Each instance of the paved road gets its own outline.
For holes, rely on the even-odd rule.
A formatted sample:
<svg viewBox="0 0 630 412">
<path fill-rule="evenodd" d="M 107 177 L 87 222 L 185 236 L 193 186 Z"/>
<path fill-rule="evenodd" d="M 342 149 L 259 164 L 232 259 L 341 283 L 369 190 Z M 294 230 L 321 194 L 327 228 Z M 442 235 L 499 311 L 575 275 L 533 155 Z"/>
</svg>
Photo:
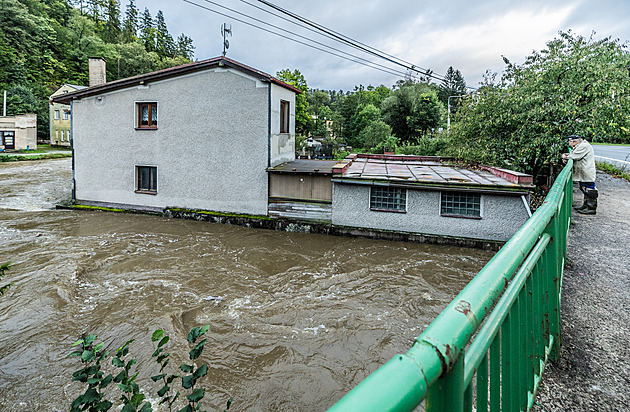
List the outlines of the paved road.
<svg viewBox="0 0 630 412">
<path fill-rule="evenodd" d="M 613 164 L 617 167 L 624 170 L 630 170 L 630 146 L 594 145 L 593 145 L 596 161 L 604 161 Z"/>
</svg>

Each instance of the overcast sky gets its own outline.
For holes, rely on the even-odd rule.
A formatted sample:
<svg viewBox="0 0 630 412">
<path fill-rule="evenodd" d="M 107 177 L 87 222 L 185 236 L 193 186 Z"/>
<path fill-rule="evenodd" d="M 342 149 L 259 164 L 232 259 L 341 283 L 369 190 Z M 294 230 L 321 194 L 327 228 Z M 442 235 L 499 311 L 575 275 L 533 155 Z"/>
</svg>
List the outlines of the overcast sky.
<svg viewBox="0 0 630 412">
<path fill-rule="evenodd" d="M 478 86 L 486 69 L 500 73 L 505 66 L 501 56 L 506 56 L 513 63 L 521 63 L 534 50 L 540 50 L 561 31 L 569 30 L 587 37 L 595 30 L 595 39 L 611 36 L 626 41 L 630 40 L 630 0 L 523 0 L 519 1 L 497 0 L 341 0 L 294 1 L 286 0 L 268 0 L 274 4 L 351 38 L 423 68 L 428 68 L 442 76 L 450 66 L 459 69 L 470 86 Z M 201 60 L 221 55 L 223 48 L 220 30 L 223 23 L 231 25 L 233 31 L 227 56 L 272 75 L 285 68 L 301 70 L 311 88 L 352 90 L 357 84 L 391 87 L 400 77 L 345 60 L 260 30 L 238 21 L 198 7 L 182 0 L 135 0 L 141 13 L 147 6 L 154 18 L 158 10 L 163 10 L 170 33 L 175 36 L 184 33 L 194 40 L 196 59 Z M 404 69 L 317 35 L 254 8 L 249 3 L 272 10 L 255 0 L 189 0 L 205 7 L 263 26 L 216 5 L 222 5 L 281 27 L 286 36 L 296 33 L 326 44 L 326 48 L 332 47 L 342 50 L 344 55 L 352 54 L 398 70 Z M 121 0 L 123 8 L 129 1 Z M 266 26 L 270 30 L 279 30 Z"/>
</svg>

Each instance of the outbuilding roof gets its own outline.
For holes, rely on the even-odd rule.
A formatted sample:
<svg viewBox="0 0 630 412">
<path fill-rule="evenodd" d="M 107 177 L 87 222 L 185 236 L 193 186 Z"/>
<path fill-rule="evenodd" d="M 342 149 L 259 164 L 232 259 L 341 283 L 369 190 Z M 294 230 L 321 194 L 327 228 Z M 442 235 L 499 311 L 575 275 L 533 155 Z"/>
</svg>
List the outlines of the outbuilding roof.
<svg viewBox="0 0 630 412">
<path fill-rule="evenodd" d="M 436 186 L 443 187 L 447 186 L 474 189 L 523 191 L 532 187 L 533 177 L 529 175 L 509 170 L 479 165 L 466 166 L 456 163 L 454 159 L 428 156 L 382 155 L 364 154 L 352 154 L 333 167 L 333 181 L 341 183 L 356 183 L 379 182 L 402 186 Z"/>
<path fill-rule="evenodd" d="M 270 75 L 236 61 L 223 56 L 219 56 L 214 58 L 173 67 L 110 82 L 54 97 L 51 101 L 58 103 L 69 104 L 71 100 L 97 95 L 119 89 L 135 86 L 169 78 L 218 67 L 223 67 L 232 68 L 257 78 L 262 81 L 270 82 L 290 90 L 298 94 L 302 93 L 299 89 Z"/>
</svg>

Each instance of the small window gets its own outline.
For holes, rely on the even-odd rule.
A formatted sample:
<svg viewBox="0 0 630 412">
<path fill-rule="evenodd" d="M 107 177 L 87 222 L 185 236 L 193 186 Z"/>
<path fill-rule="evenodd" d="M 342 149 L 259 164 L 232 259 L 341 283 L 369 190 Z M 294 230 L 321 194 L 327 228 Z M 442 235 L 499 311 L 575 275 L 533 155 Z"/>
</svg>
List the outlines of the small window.
<svg viewBox="0 0 630 412">
<path fill-rule="evenodd" d="M 61 141 L 64 142 L 64 130 L 61 130 Z"/>
<path fill-rule="evenodd" d="M 157 193 L 157 167 L 143 166 L 136 166 L 137 183 L 136 192 L 140 193 L 144 193 L 153 194 Z"/>
<path fill-rule="evenodd" d="M 68 120 L 69 118 L 69 112 L 68 110 L 64 110 L 63 113 L 63 120 Z"/>
<path fill-rule="evenodd" d="M 287 101 L 281 100 L 280 103 L 280 133 L 289 133 L 289 126 L 290 112 L 289 107 L 290 109 L 290 103 Z"/>
<path fill-rule="evenodd" d="M 54 120 L 59 120 L 60 118 L 60 114 L 59 110 L 54 110 Z"/>
<path fill-rule="evenodd" d="M 158 120 L 158 116 L 157 103 L 138 103 L 137 106 L 138 113 L 138 117 L 137 128 L 148 128 L 153 129 L 157 128 Z"/>
<path fill-rule="evenodd" d="M 406 212 L 406 196 L 407 192 L 406 189 L 391 187 L 381 187 L 373 186 L 371 188 L 370 203 L 370 209 L 378 211 Z"/>
<path fill-rule="evenodd" d="M 442 192 L 441 197 L 441 215 L 445 216 L 458 217 L 481 218 L 480 209 L 480 203 L 481 195 L 479 194 L 456 192 Z"/>
</svg>

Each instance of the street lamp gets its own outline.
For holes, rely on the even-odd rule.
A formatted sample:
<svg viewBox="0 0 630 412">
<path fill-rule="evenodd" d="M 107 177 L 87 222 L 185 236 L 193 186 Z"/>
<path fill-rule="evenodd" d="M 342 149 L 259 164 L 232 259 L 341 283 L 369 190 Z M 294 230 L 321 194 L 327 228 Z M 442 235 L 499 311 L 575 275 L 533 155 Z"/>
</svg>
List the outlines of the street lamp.
<svg viewBox="0 0 630 412">
<path fill-rule="evenodd" d="M 450 116 L 451 110 L 450 99 L 453 97 L 464 97 L 467 95 L 452 95 L 454 96 L 449 96 L 447 99 L 447 104 L 448 108 L 447 110 L 448 114 L 447 115 L 447 134 L 451 133 L 450 132 Z"/>
</svg>

